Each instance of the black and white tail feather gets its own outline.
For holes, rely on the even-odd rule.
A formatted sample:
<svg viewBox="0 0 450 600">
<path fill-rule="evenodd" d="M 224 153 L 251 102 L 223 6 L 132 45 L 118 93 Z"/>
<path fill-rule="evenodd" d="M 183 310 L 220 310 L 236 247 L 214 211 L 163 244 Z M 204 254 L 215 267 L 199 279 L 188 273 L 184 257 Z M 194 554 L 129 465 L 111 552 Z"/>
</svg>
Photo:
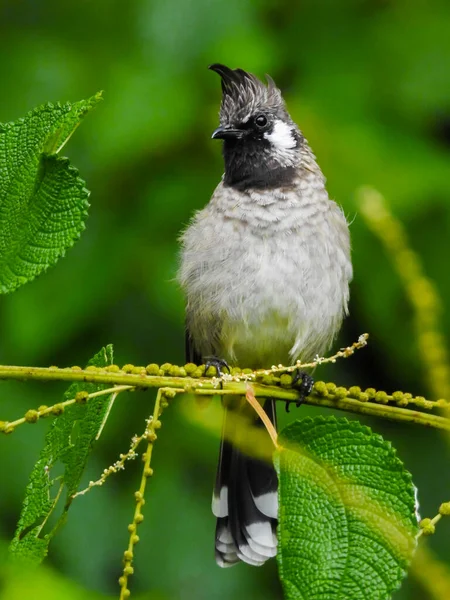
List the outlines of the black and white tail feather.
<svg viewBox="0 0 450 600">
<path fill-rule="evenodd" d="M 272 465 L 242 453 L 228 441 L 227 428 L 228 408 L 225 412 L 219 460 L 212 503 L 212 511 L 217 519 L 215 541 L 216 563 L 222 567 L 228 567 L 242 561 L 254 566 L 260 566 L 276 555 L 277 549 L 276 529 L 278 512 L 277 475 Z M 264 407 L 271 421 L 276 425 L 275 402 L 269 399 Z M 266 441 L 271 444 L 269 436 Z M 258 419 L 257 424 L 263 426 Z"/>
<path fill-rule="evenodd" d="M 227 419 L 228 409 L 225 410 L 218 465 L 212 501 L 212 512 L 217 519 L 215 538 L 215 555 L 217 564 L 222 567 L 229 567 L 241 561 L 254 566 L 261 566 L 270 558 L 275 556 L 277 551 L 276 531 L 278 512 L 278 481 L 276 471 L 271 464 L 242 453 L 228 441 L 227 428 L 232 426 L 232 419 Z M 202 362 L 201 357 L 194 349 L 190 335 L 186 331 L 186 360 L 198 364 Z M 275 402 L 267 399 L 264 408 L 271 422 L 276 426 Z M 258 419 L 254 424 L 263 427 L 262 422 Z M 270 448 L 272 443 L 267 434 L 267 443 Z"/>
</svg>

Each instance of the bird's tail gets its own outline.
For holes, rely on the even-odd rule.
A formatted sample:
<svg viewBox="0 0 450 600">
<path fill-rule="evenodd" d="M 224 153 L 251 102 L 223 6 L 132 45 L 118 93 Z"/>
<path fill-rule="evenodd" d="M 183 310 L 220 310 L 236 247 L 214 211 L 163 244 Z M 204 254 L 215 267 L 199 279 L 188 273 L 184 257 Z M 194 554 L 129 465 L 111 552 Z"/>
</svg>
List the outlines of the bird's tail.
<svg viewBox="0 0 450 600">
<path fill-rule="evenodd" d="M 244 454 L 230 443 L 226 438 L 227 418 L 227 410 L 225 410 L 224 424 L 215 486 L 213 494 L 212 509 L 217 519 L 215 542 L 216 563 L 222 567 L 228 567 L 240 561 L 256 566 L 260 566 L 271 557 L 276 556 L 277 546 L 276 530 L 278 513 L 278 498 L 277 494 L 278 482 L 275 470 L 271 464 Z M 267 400 L 264 407 L 272 423 L 276 426 L 275 401 Z M 258 418 L 257 426 L 264 426 Z M 267 444 L 272 443 L 267 434 Z"/>
</svg>

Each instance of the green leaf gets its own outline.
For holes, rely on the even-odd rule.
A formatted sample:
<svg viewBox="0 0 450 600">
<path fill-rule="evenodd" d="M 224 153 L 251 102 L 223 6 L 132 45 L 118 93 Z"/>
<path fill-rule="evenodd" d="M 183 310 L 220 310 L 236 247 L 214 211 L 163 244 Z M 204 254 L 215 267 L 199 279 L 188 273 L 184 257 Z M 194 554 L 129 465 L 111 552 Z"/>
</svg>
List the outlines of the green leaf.
<svg viewBox="0 0 450 600">
<path fill-rule="evenodd" d="M 414 553 L 418 528 L 416 512 L 415 487 L 390 443 L 355 420 L 317 417 L 295 422 L 284 429 L 279 438 L 280 448 L 275 454 L 275 464 L 279 477 L 279 546 L 277 558 L 286 599 L 291 600 L 383 600 L 388 598 L 399 586 Z"/>
<path fill-rule="evenodd" d="M 34 109 L 24 118 L 12 123 L 0 124 L 0 293 L 12 292 L 21 285 L 33 279 L 55 263 L 76 240 L 83 229 L 87 214 L 89 193 L 75 168 L 65 159 L 56 156 L 84 117 L 102 98 L 99 93 L 89 99 L 72 104 L 48 104 Z"/>
<path fill-rule="evenodd" d="M 31 473 L 18 525 L 9 549 L 13 556 L 35 563 L 41 562 L 47 554 L 49 542 L 58 528 L 63 524 L 72 501 L 72 496 L 77 490 L 89 456 L 97 436 L 101 429 L 110 404 L 111 394 L 89 399 L 86 404 L 77 403 L 66 408 L 62 415 L 54 419 L 45 439 L 45 444 Z M 86 383 L 75 383 L 70 386 L 64 396 L 64 400 L 73 399 L 78 392 L 85 391 L 90 394 L 108 387 L 102 384 Z M 103 367 L 113 363 L 113 353 L 112 346 L 107 346 L 92 358 L 88 365 Z M 51 525 L 49 520 L 58 506 L 60 514 Z M 44 533 L 44 527 L 50 531 Z"/>
</svg>

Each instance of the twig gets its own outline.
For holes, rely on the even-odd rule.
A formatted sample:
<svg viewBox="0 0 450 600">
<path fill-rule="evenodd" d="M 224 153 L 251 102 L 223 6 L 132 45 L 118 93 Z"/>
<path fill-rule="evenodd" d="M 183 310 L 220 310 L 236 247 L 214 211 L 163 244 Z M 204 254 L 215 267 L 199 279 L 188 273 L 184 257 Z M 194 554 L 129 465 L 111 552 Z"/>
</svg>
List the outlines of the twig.
<svg viewBox="0 0 450 600">
<path fill-rule="evenodd" d="M 427 518 L 422 519 L 420 523 L 420 530 L 418 536 L 419 537 L 422 535 L 432 535 L 435 531 L 435 526 L 440 520 L 443 516 L 450 516 L 450 501 L 441 504 L 437 515 L 431 519 Z"/>
<path fill-rule="evenodd" d="M 139 445 L 147 434 L 147 427 L 146 430 L 141 436 L 133 436 L 129 450 L 124 454 L 120 454 L 119 460 L 105 469 L 99 479 L 95 481 L 90 481 L 88 486 L 84 489 L 73 494 L 72 498 L 75 498 L 79 496 L 84 495 L 94 487 L 103 485 L 109 476 L 125 469 L 125 462 L 129 460 L 133 460 L 138 456 L 136 451 Z"/>
<path fill-rule="evenodd" d="M 101 390 L 89 394 L 86 392 L 79 392 L 74 398 L 49 406 L 42 406 L 35 410 L 33 409 L 28 410 L 23 417 L 13 421 L 0 421 L 0 432 L 7 433 L 12 433 L 15 428 L 25 423 L 36 423 L 40 418 L 44 418 L 50 416 L 58 416 L 63 413 L 65 408 L 76 403 L 84 403 L 89 399 L 113 393 L 113 395 L 106 417 L 109 413 L 114 400 L 120 392 L 132 389 L 134 386 L 123 385 Z M 105 418 L 97 435 L 96 439 L 98 439 L 103 428 L 106 418 Z"/>
<path fill-rule="evenodd" d="M 139 537 L 136 532 L 138 526 L 144 519 L 142 512 L 142 508 L 145 502 L 145 492 L 148 478 L 153 475 L 153 470 L 150 466 L 154 442 L 157 438 L 156 430 L 161 427 L 161 421 L 159 420 L 162 410 L 167 403 L 164 399 L 164 395 L 171 394 L 171 390 L 160 388 L 157 393 L 153 414 L 147 421 L 147 428 L 145 434 L 145 438 L 148 442 L 146 451 L 142 456 L 144 464 L 139 490 L 135 492 L 136 507 L 135 508 L 133 521 L 128 527 L 130 536 L 127 550 L 124 553 L 124 564 L 123 575 L 119 578 L 120 592 L 120 600 L 124 600 L 130 596 L 130 591 L 128 588 L 128 580 L 134 571 L 133 565 L 134 551 L 134 546 L 139 542 Z"/>
<path fill-rule="evenodd" d="M 339 358 L 347 358 L 353 355 L 356 351 L 365 347 L 369 338 L 369 334 L 365 333 L 359 336 L 358 340 L 349 346 L 341 349 L 333 355 L 329 357 L 320 357 L 317 355 L 313 361 L 306 363 L 302 363 L 299 359 L 294 365 L 286 366 L 281 364 L 272 366 L 268 369 L 260 369 L 253 371 L 245 369 L 240 373 L 235 374 L 231 373 L 223 373 L 220 378 L 212 378 L 217 383 L 222 382 L 233 381 L 237 382 L 242 381 L 252 381 L 261 377 L 278 374 L 291 373 L 299 369 L 312 369 L 320 365 L 330 363 L 334 364 Z"/>
</svg>

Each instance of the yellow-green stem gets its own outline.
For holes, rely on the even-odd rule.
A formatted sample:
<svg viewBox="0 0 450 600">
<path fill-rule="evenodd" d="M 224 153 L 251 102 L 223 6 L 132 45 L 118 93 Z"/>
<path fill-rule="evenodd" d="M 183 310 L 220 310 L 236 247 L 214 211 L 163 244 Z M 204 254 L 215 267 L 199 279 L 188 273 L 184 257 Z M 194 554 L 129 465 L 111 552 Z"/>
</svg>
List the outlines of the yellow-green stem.
<svg viewBox="0 0 450 600">
<path fill-rule="evenodd" d="M 33 420 L 31 420 L 27 417 L 28 411 L 25 416 L 14 421 L 8 422 L 7 427 L 10 431 L 23 424 L 26 422 L 35 422 L 40 418 L 44 418 L 52 415 L 52 414 L 56 416 L 62 412 L 60 408 L 64 408 L 81 401 L 76 397 L 51 406 L 40 408 L 35 411 Z M 133 386 L 116 386 L 114 387 L 98 391 L 90 394 L 86 394 L 84 401 L 91 398 L 112 394 L 116 397 L 120 392 L 132 389 Z M 106 414 L 100 430 L 97 435 L 96 439 L 98 439 L 105 423 L 107 415 Z M 58 408 L 55 414 L 55 406 L 59 407 Z"/>
<path fill-rule="evenodd" d="M 199 395 L 232 394 L 246 396 L 247 381 L 230 381 L 222 382 L 222 389 L 217 389 L 217 382 L 207 378 L 180 377 L 153 375 L 142 373 L 111 372 L 104 369 L 89 368 L 84 370 L 69 368 L 65 369 L 26 367 L 0 366 L 0 379 L 34 380 L 47 381 L 81 381 L 123 386 L 121 389 L 173 388 L 178 391 L 192 392 Z M 388 405 L 387 403 L 417 404 L 425 408 L 449 407 L 447 401 L 430 402 L 422 398 L 413 398 L 410 394 L 395 393 L 391 395 L 373 390 L 370 399 L 367 393 L 355 387 L 347 389 L 330 384 L 318 382 L 309 396 L 303 400 L 305 404 L 332 408 L 355 413 L 385 418 L 395 421 L 413 423 L 450 431 L 450 418 L 429 414 L 414 410 Z M 296 389 L 282 387 L 251 382 L 255 397 L 269 397 L 279 401 L 297 401 L 300 396 Z M 0 431 L 8 433 L 15 428 L 10 425 L 22 423 L 27 418 L 23 418 L 15 422 L 0 422 Z M 396 394 L 402 396 L 401 400 L 396 400 Z M 116 387 L 112 391 L 118 392 L 120 388 Z M 96 394 L 105 394 L 104 389 Z M 51 407 L 45 410 L 51 414 Z"/>
<path fill-rule="evenodd" d="M 120 600 L 124 600 L 130 597 L 130 591 L 128 588 L 128 580 L 134 571 L 133 567 L 134 549 L 135 544 L 140 540 L 136 532 L 138 526 L 143 520 L 142 508 L 145 502 L 145 492 L 148 478 L 154 473 L 150 466 L 153 446 L 157 436 L 155 430 L 160 428 L 161 424 L 159 418 L 162 409 L 161 404 L 161 399 L 165 390 L 161 387 L 157 393 L 154 409 L 153 416 L 149 419 L 146 434 L 146 438 L 148 442 L 147 448 L 143 456 L 144 465 L 139 489 L 135 494 L 136 504 L 133 521 L 128 527 L 130 536 L 127 550 L 124 553 L 124 564 L 123 575 L 119 578 L 120 590 Z"/>
</svg>

